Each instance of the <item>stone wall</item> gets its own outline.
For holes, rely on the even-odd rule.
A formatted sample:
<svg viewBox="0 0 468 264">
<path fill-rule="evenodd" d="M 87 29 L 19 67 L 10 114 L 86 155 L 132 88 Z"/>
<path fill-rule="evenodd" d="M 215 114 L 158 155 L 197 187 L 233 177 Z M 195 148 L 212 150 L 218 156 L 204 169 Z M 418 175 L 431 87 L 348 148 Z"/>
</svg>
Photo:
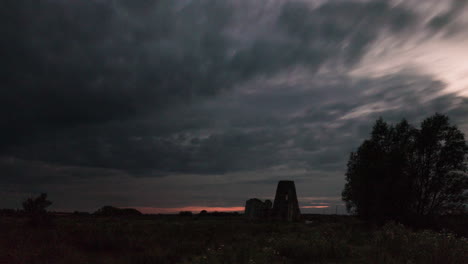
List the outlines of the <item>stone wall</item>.
<svg viewBox="0 0 468 264">
<path fill-rule="evenodd" d="M 270 200 L 267 200 L 263 203 L 260 199 L 254 198 L 246 201 L 245 210 L 245 216 L 249 218 L 250 219 L 268 219 L 271 213 L 272 204 Z"/>
</svg>

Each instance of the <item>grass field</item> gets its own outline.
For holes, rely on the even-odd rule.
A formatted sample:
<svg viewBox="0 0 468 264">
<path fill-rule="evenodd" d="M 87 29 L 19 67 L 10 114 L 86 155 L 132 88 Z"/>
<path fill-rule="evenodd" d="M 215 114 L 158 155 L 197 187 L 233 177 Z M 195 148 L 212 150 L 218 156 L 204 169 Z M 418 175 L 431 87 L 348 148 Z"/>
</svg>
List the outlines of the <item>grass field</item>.
<svg viewBox="0 0 468 264">
<path fill-rule="evenodd" d="M 193 263 L 346 263 L 442 263 L 447 264 L 468 263 L 468 241 L 464 238 L 445 232 L 438 232 L 423 230 L 413 231 L 401 225 L 392 223 L 376 228 L 368 228 L 353 217 L 341 216 L 323 218 L 317 217 L 309 223 L 281 223 L 275 222 L 265 223 L 248 221 L 241 216 L 207 216 L 203 217 L 191 216 L 151 216 L 110 218 L 89 216 L 75 216 L 54 217 L 50 226 L 38 228 L 30 226 L 25 217 L 0 217 L 0 263 L 14 264 L 18 263 L 31 264 L 64 263 L 70 264 L 99 263 L 132 263 L 136 264 Z"/>
</svg>

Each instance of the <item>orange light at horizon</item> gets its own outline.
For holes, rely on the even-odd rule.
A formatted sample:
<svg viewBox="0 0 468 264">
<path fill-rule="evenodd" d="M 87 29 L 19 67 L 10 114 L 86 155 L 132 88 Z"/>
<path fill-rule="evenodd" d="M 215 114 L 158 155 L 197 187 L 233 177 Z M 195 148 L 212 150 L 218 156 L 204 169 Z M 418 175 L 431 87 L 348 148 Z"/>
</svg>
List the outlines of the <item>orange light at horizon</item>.
<svg viewBox="0 0 468 264">
<path fill-rule="evenodd" d="M 198 213 L 203 210 L 205 210 L 208 212 L 242 212 L 244 211 L 244 207 L 214 207 L 194 206 L 188 206 L 184 207 L 167 208 L 145 207 L 132 207 L 143 213 L 148 214 L 169 214 L 178 213 L 182 211 L 190 211 L 194 213 Z"/>
<path fill-rule="evenodd" d="M 322 206 L 303 206 L 299 208 L 308 209 L 317 209 L 328 208 L 331 206 L 326 206 L 320 205 Z"/>
<path fill-rule="evenodd" d="M 182 211 L 189 211 L 193 213 L 198 213 L 205 209 L 208 212 L 244 212 L 245 207 L 236 206 L 234 207 L 216 207 L 194 206 L 186 206 L 184 207 L 163 208 L 155 207 L 132 207 L 145 214 L 171 214 L 178 213 Z M 319 209 L 328 208 L 331 206 L 319 205 L 312 206 L 302 206 L 299 208 L 306 209 Z"/>
</svg>

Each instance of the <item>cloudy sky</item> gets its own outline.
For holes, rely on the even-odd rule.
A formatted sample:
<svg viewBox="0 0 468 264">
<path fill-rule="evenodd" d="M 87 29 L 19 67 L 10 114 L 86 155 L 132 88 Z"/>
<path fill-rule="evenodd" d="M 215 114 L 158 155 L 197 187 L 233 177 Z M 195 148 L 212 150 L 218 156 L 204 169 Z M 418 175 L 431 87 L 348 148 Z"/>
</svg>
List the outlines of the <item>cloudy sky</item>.
<svg viewBox="0 0 468 264">
<path fill-rule="evenodd" d="M 273 199 L 277 180 L 294 180 L 303 212 L 334 212 L 337 204 L 343 213 L 340 199 L 348 155 L 368 136 L 373 122 L 380 116 L 391 122 L 406 118 L 416 125 L 424 118 L 437 112 L 444 113 L 468 135 L 468 0 L 389 0 L 385 1 L 305 0 L 158 0 L 2 0 L 0 4 L 1 61 L 0 98 L 0 208 L 19 208 L 25 198 L 46 191 L 54 203 L 52 210 L 93 211 L 104 205 L 139 208 L 145 212 L 176 212 L 182 210 L 237 210 L 250 198 Z"/>
</svg>

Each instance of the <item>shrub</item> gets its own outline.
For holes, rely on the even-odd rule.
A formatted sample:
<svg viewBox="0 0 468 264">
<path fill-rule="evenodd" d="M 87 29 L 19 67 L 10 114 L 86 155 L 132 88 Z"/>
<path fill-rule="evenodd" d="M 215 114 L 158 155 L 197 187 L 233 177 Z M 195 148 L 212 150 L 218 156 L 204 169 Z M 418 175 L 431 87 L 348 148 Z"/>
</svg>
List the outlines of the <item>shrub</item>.
<svg viewBox="0 0 468 264">
<path fill-rule="evenodd" d="M 468 258 L 468 241 L 463 238 L 456 238 L 453 234 L 445 232 L 439 233 L 427 230 L 420 232 L 413 232 L 402 225 L 392 222 L 387 224 L 380 230 L 374 233 L 373 246 L 372 244 L 373 251 L 371 255 L 374 263 L 407 263 L 408 261 L 411 263 L 458 263 L 463 264 Z"/>
<path fill-rule="evenodd" d="M 194 214 L 190 211 L 181 211 L 180 213 L 179 211 L 179 216 L 191 216 Z"/>
<path fill-rule="evenodd" d="M 104 206 L 98 210 L 94 213 L 95 215 L 104 216 L 139 216 L 143 214 L 137 210 L 133 208 L 119 208 L 111 206 Z"/>
<path fill-rule="evenodd" d="M 35 198 L 29 198 L 23 202 L 22 206 L 25 213 L 30 219 L 30 223 L 36 226 L 41 225 L 47 225 L 51 223 L 49 215 L 47 213 L 46 208 L 50 206 L 53 203 L 47 199 L 47 193 L 42 193 L 41 195 Z"/>
</svg>

